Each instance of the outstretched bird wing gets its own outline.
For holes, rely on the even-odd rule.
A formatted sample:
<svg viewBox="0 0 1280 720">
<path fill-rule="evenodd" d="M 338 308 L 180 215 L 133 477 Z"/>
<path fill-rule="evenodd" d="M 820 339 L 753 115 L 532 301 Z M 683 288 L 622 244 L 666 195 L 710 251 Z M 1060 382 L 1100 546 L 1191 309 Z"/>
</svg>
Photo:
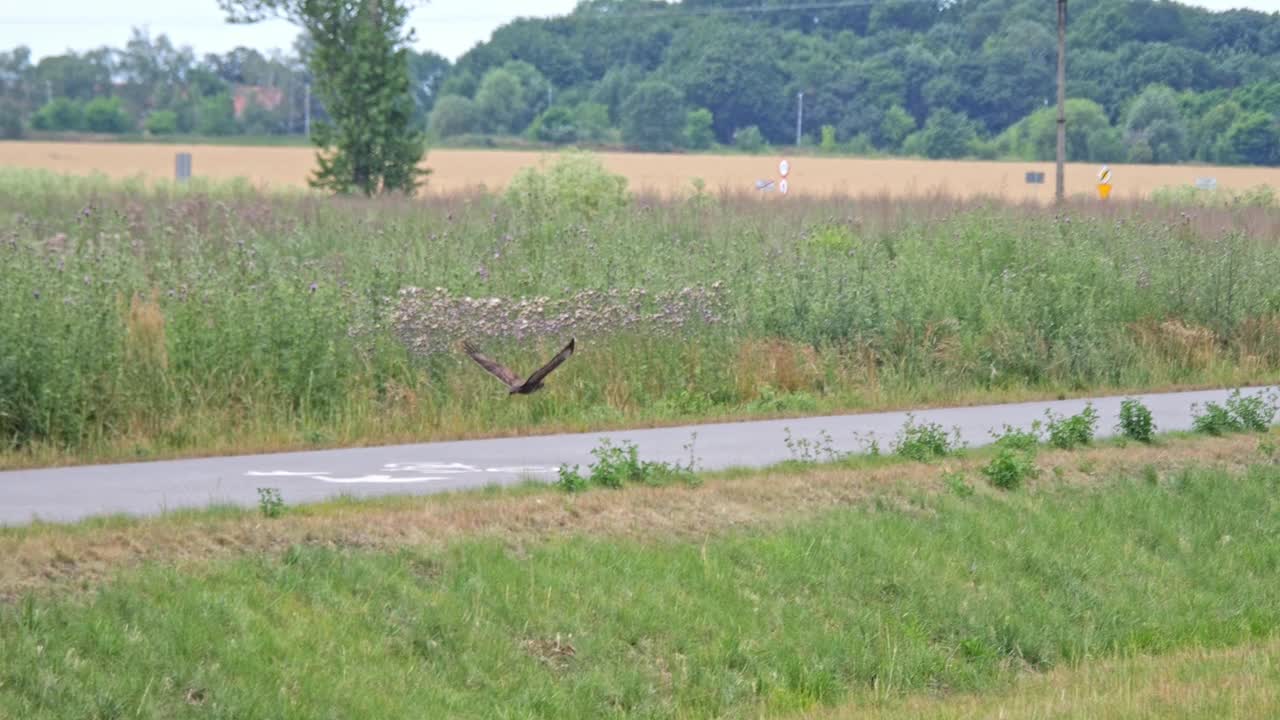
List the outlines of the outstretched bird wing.
<svg viewBox="0 0 1280 720">
<path fill-rule="evenodd" d="M 520 387 L 522 380 L 512 370 L 479 352 L 470 342 L 464 341 L 463 346 L 464 351 L 477 363 L 500 380 L 510 388 Z"/>
<path fill-rule="evenodd" d="M 534 372 L 525 382 L 526 385 L 535 385 L 543 379 L 573 354 L 575 346 L 575 339 L 571 338 L 568 344 L 554 357 L 546 364 Z"/>
</svg>

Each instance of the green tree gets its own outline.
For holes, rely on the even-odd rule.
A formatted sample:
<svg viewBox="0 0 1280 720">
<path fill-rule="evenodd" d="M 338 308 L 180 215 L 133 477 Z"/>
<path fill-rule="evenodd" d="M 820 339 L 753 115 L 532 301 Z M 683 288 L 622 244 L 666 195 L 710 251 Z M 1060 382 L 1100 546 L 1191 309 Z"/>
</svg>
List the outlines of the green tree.
<svg viewBox="0 0 1280 720">
<path fill-rule="evenodd" d="M 475 96 L 475 103 L 484 129 L 489 132 L 506 133 L 516 133 L 521 129 L 520 120 L 528 111 L 524 90 L 518 76 L 509 70 L 502 68 L 495 68 L 484 75 Z"/>
<path fill-rule="evenodd" d="M 397 0 L 218 0 L 233 22 L 254 22 L 273 15 L 284 16 L 302 27 L 312 44 L 306 59 L 315 78 L 315 91 L 329 118 L 316 121 L 311 139 L 318 147 L 318 169 L 310 179 L 311 185 L 343 194 L 357 191 L 370 195 L 381 192 L 414 192 L 429 171 L 418 166 L 425 151 L 423 134 L 412 128 L 415 104 L 411 93 L 408 54 L 414 33 L 403 31 L 409 8 Z"/>
<path fill-rule="evenodd" d="M 685 146 L 691 149 L 702 150 L 710 148 L 715 140 L 713 125 L 714 118 L 710 110 L 703 108 L 698 108 L 687 112 L 684 133 Z"/>
<path fill-rule="evenodd" d="M 21 108 L 16 101 L 5 98 L 0 98 L 0 139 L 12 140 L 21 138 L 26 130 Z"/>
<path fill-rule="evenodd" d="M 1124 157 L 1124 150 L 1119 131 L 1113 128 L 1103 108 L 1092 100 L 1077 98 L 1067 99 L 1065 106 L 1066 126 L 1066 160 L 1074 162 L 1081 161 L 1114 162 Z M 1050 107 L 1035 111 L 1021 122 L 1024 131 L 1021 146 L 1013 150 L 1018 154 L 1029 159 L 1048 161 L 1056 158 L 1057 138 L 1057 108 Z"/>
<path fill-rule="evenodd" d="M 1216 104 L 1201 114 L 1193 114 L 1194 120 L 1192 124 L 1192 156 L 1200 160 L 1210 162 L 1233 162 L 1232 153 L 1225 143 L 1225 135 L 1243 113 L 1243 109 L 1234 101 L 1229 100 Z"/>
<path fill-rule="evenodd" d="M 971 147 L 978 137 L 974 124 L 966 115 L 945 109 L 938 109 L 931 114 L 922 129 L 908 137 L 903 146 L 904 152 L 934 158 L 960 158 L 969 153 Z"/>
<path fill-rule="evenodd" d="M 118 98 L 96 98 L 85 105 L 84 110 L 84 124 L 86 129 L 92 132 L 111 133 L 122 133 L 129 129 L 130 119 L 124 110 L 122 101 Z"/>
<path fill-rule="evenodd" d="M 58 97 L 47 103 L 35 114 L 32 121 L 33 127 L 39 130 L 54 131 L 71 131 L 84 129 L 84 108 L 82 103 L 65 97 Z"/>
<path fill-rule="evenodd" d="M 1130 160 L 1138 162 L 1175 163 L 1187 158 L 1187 128 L 1180 111 L 1176 94 L 1167 86 L 1153 85 L 1148 87 L 1136 98 L 1127 115 L 1126 130 L 1131 149 Z"/>
<path fill-rule="evenodd" d="M 449 94 L 443 96 L 436 101 L 428 119 L 428 126 L 437 137 L 442 138 L 479 131 L 479 114 L 475 104 L 471 99 L 458 95 Z"/>
<path fill-rule="evenodd" d="M 150 114 L 146 119 L 144 126 L 147 131 L 154 135 L 171 135 L 177 132 L 178 128 L 178 118 L 177 113 L 171 110 L 159 110 Z"/>
<path fill-rule="evenodd" d="M 878 138 L 880 145 L 885 148 L 892 150 L 900 148 L 903 142 L 916 128 L 915 119 L 902 107 L 898 105 L 893 105 L 885 113 L 880 124 Z"/>
<path fill-rule="evenodd" d="M 575 123 L 578 129 L 579 137 L 586 140 L 595 141 L 603 140 L 608 134 L 610 130 L 609 112 L 608 107 L 602 104 L 593 102 L 582 102 L 575 109 Z"/>
<path fill-rule="evenodd" d="M 577 140 L 578 134 L 573 113 L 567 108 L 560 106 L 555 106 L 535 118 L 529 130 L 535 139 L 558 144 L 572 143 Z"/>
<path fill-rule="evenodd" d="M 1226 133 L 1223 141 L 1235 161 L 1257 165 L 1273 165 L 1280 164 L 1280 125 L 1275 118 L 1264 112 L 1252 112 L 1240 116 Z"/>
<path fill-rule="evenodd" d="M 200 135 L 221 136 L 230 135 L 236 133 L 236 126 L 233 103 L 231 97 L 224 93 L 215 96 L 201 99 L 196 106 L 195 131 Z"/>
<path fill-rule="evenodd" d="M 823 125 L 821 128 L 821 136 L 820 147 L 821 151 L 828 154 L 836 153 L 838 146 L 835 127 L 831 125 Z"/>
<path fill-rule="evenodd" d="M 659 81 L 647 81 L 639 85 L 622 105 L 622 139 L 630 147 L 641 150 L 668 151 L 679 143 L 685 120 L 682 95 L 673 85 Z"/>
<path fill-rule="evenodd" d="M 763 134 L 757 126 L 753 125 L 736 130 L 733 134 L 733 143 L 736 148 L 745 152 L 752 153 L 758 153 L 764 150 L 766 146 L 766 141 Z"/>
</svg>

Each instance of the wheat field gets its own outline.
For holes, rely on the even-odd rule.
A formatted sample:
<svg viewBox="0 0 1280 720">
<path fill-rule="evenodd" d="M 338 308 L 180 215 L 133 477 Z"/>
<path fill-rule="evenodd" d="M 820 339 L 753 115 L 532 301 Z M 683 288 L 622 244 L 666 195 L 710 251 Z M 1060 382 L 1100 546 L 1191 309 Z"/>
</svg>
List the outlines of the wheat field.
<svg viewBox="0 0 1280 720">
<path fill-rule="evenodd" d="M 243 177 L 255 185 L 302 187 L 315 165 L 315 150 L 307 147 L 253 147 L 206 145 L 0 141 L 0 167 L 40 168 L 67 174 L 101 173 L 113 178 L 165 179 L 174 177 L 176 153 L 191 152 L 194 176 L 220 180 Z M 952 161 L 808 157 L 790 157 L 789 196 L 888 194 L 893 197 L 921 196 L 938 193 L 958 197 L 997 195 L 1013 201 L 1052 200 L 1054 189 L 1054 164 L 1047 162 Z M 696 177 L 712 192 L 753 192 L 757 179 L 778 180 L 779 153 L 745 156 L 621 153 L 598 154 L 607 169 L 625 176 L 633 190 L 667 195 L 688 193 Z M 430 150 L 424 164 L 433 170 L 426 193 L 445 194 L 482 188 L 501 189 L 520 168 L 535 166 L 555 155 L 550 151 Z M 1143 198 L 1159 187 L 1191 184 L 1198 178 L 1215 177 L 1219 187 L 1240 190 L 1263 184 L 1280 185 L 1280 171 L 1274 168 L 1113 164 L 1113 198 Z M 1093 194 L 1099 165 L 1073 162 L 1066 167 L 1067 194 Z M 1045 184 L 1026 184 L 1026 172 L 1044 172 Z"/>
</svg>

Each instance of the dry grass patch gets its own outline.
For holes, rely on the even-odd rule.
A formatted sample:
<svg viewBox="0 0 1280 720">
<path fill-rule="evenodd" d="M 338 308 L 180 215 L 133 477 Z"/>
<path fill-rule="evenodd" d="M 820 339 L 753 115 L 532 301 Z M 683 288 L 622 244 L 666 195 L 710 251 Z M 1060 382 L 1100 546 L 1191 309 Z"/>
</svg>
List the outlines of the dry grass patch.
<svg viewBox="0 0 1280 720">
<path fill-rule="evenodd" d="M 942 696 L 919 695 L 902 701 L 868 701 L 848 703 L 836 709 L 804 714 L 806 720 L 888 720 L 900 718 L 927 718 L 953 720 L 972 718 L 1087 720 L 1171 719 L 1274 718 L 1280 714 L 1280 639 L 1229 648 L 1198 648 L 1166 655 L 1142 655 L 1061 667 L 1046 673 L 1021 675 L 1007 692 Z"/>
<path fill-rule="evenodd" d="M 986 460 L 981 455 L 932 463 L 896 463 L 879 467 L 782 468 L 742 475 L 711 474 L 701 486 L 631 487 L 621 491 L 597 490 L 569 496 L 550 489 L 506 491 L 494 496 L 475 493 L 399 497 L 363 502 L 342 501 L 290 508 L 282 518 L 269 519 L 247 511 L 231 509 L 136 520 L 105 521 L 74 526 L 39 525 L 0 531 L 0 598 L 12 599 L 29 590 L 93 588 L 117 571 L 152 561 L 194 568 L 218 558 L 257 553 L 277 554 L 295 546 L 383 549 L 410 547 L 437 548 L 461 538 L 492 537 L 516 545 L 569 534 L 640 539 L 700 539 L 739 527 L 773 527 L 834 508 L 857 505 L 873 498 L 897 507 L 911 507 L 911 498 L 945 491 L 944 474 L 962 473 L 979 492 L 991 492 L 977 470 Z M 1041 451 L 1036 462 L 1043 471 L 1031 489 L 1062 485 L 1088 485 L 1114 476 L 1151 477 L 1191 464 L 1216 464 L 1236 470 L 1260 459 L 1258 436 L 1237 435 L 1220 438 L 1191 437 L 1154 445 L 1105 446 L 1073 451 Z"/>
</svg>

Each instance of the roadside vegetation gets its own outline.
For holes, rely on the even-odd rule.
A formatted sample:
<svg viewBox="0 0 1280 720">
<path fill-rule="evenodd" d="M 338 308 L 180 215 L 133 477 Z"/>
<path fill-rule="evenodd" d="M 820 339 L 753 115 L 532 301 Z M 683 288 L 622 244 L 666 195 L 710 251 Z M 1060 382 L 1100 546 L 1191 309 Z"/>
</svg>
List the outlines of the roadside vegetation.
<svg viewBox="0 0 1280 720">
<path fill-rule="evenodd" d="M 1156 204 L 1075 202 L 1058 213 L 1043 208 L 936 198 L 902 202 L 877 197 L 786 202 L 698 193 L 671 202 L 635 195 L 588 156 L 570 155 L 547 169 L 525 171 L 505 193 L 422 200 L 322 198 L 302 192 L 263 194 L 242 184 L 141 185 L 10 170 L 0 175 L 0 466 L 418 440 L 969 402 L 1268 382 L 1280 375 L 1280 255 L 1274 251 L 1280 212 L 1272 207 L 1168 207 Z M 464 336 L 515 367 L 532 367 L 573 334 L 580 350 L 538 395 L 513 400 L 454 348 Z"/>
<path fill-rule="evenodd" d="M 1270 433 L 1193 437 L 1065 450 L 1046 445 L 1036 457 L 1044 471 L 1015 493 L 978 483 L 958 492 L 954 476 L 972 475 L 990 453 L 951 454 L 927 463 L 884 458 L 857 468 L 799 466 L 746 475 L 708 476 L 705 482 L 563 495 L 551 488 L 290 508 L 269 515 L 220 510 L 148 520 L 10 529 L 0 534 L 5 577 L 0 605 L 0 714 L 27 718 L 131 715 L 140 717 L 398 715 L 428 706 L 448 716 L 765 716 L 925 707 L 945 712 L 997 702 L 1015 687 L 1049 683 L 1116 662 L 1137 678 L 1168 665 L 1242 684 L 1239 667 L 1256 667 L 1280 629 L 1275 579 L 1276 537 L 1267 529 L 1277 510 L 1280 471 Z M 1143 673 L 1124 659 L 1136 654 L 1170 657 Z M 1242 683 L 1259 702 L 1268 701 L 1262 685 Z M 111 554 L 126 551 L 152 554 L 138 563 Z M 53 577 L 79 565 L 81 576 Z"/>
</svg>

